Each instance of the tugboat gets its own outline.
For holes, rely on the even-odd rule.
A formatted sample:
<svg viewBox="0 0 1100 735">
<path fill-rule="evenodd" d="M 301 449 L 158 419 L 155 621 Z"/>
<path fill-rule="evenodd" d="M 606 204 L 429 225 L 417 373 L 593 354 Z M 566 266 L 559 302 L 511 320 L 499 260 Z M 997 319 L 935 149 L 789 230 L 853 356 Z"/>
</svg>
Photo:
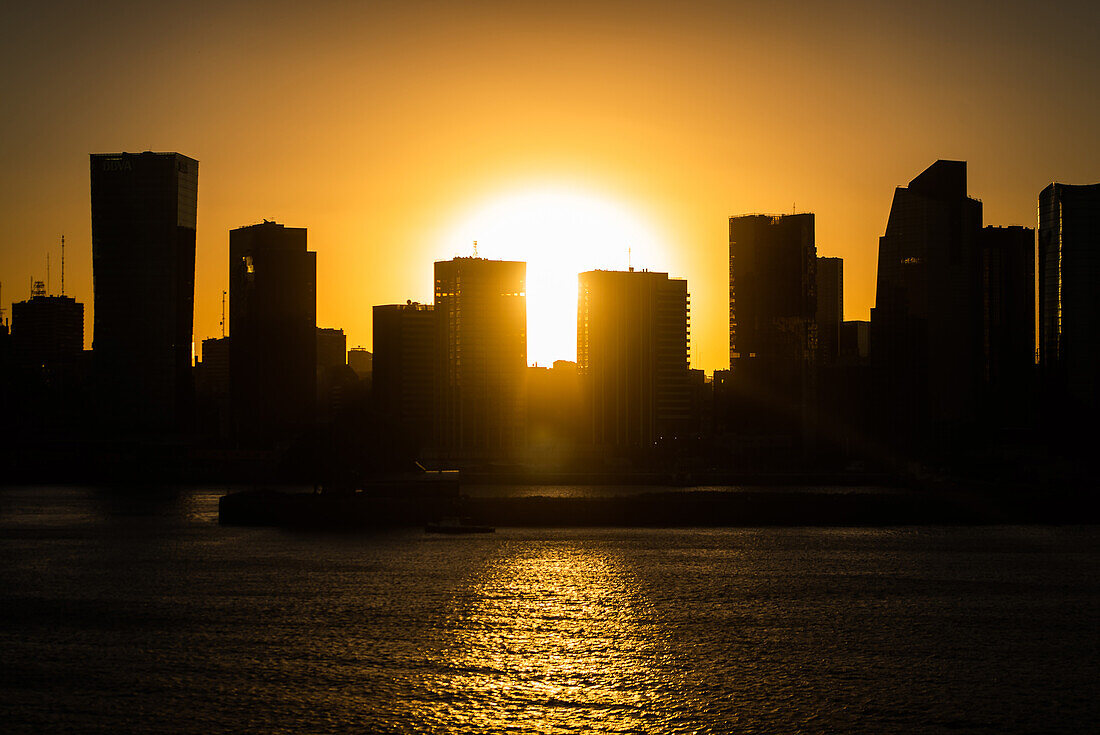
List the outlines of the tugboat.
<svg viewBox="0 0 1100 735">
<path fill-rule="evenodd" d="M 424 528 L 425 533 L 453 534 L 470 534 L 491 533 L 495 532 L 495 528 L 491 526 L 472 524 L 466 519 L 452 517 L 439 520 L 441 521 L 427 523 Z"/>
</svg>

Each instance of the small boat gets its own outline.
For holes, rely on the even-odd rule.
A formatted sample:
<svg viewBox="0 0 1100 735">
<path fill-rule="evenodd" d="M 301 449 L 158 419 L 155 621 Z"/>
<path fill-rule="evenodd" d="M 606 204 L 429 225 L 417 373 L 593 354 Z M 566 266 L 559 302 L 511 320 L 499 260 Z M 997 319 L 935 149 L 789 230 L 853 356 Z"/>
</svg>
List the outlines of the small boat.
<svg viewBox="0 0 1100 735">
<path fill-rule="evenodd" d="M 458 534 L 492 533 L 495 532 L 495 528 L 491 526 L 473 524 L 469 523 L 464 519 L 454 518 L 445 518 L 437 522 L 430 522 L 425 525 L 424 529 L 425 533 Z"/>
</svg>

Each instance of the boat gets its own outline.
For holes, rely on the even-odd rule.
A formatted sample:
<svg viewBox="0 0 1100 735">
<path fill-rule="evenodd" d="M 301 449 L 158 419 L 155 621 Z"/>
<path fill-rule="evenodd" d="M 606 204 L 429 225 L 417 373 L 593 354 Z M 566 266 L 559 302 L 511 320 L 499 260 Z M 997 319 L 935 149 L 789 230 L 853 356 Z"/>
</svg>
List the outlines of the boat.
<svg viewBox="0 0 1100 735">
<path fill-rule="evenodd" d="M 439 521 L 426 523 L 424 529 L 425 533 L 454 534 L 466 534 L 489 533 L 495 532 L 495 528 L 491 526 L 472 524 L 463 519 L 455 518 L 445 518 Z"/>
</svg>

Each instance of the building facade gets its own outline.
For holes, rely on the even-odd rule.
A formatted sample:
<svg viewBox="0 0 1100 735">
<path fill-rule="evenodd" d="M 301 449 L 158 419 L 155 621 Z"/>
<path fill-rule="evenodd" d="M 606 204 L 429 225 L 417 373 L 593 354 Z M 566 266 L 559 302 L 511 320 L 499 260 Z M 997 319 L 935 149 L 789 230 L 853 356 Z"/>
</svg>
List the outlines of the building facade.
<svg viewBox="0 0 1100 735">
<path fill-rule="evenodd" d="M 1038 260 L 1039 274 L 1039 357 L 1044 381 L 1060 399 L 1078 404 L 1087 409 L 1095 409 L 1098 401 L 1098 367 L 1100 363 L 1100 215 L 1100 183 L 1082 186 L 1053 183 L 1040 192 L 1039 200 Z"/>
<path fill-rule="evenodd" d="M 804 435 L 812 424 L 818 344 L 817 321 L 817 262 L 813 213 L 785 215 L 746 215 L 729 218 L 730 370 L 729 388 L 743 431 Z"/>
<path fill-rule="evenodd" d="M 667 273 L 640 271 L 596 271 L 579 274 L 578 311 L 578 366 L 587 414 L 587 435 L 596 447 L 611 449 L 643 449 L 684 434 L 691 428 L 692 398 L 689 377 L 689 301 L 686 280 L 669 279 Z"/>
<path fill-rule="evenodd" d="M 817 305 L 816 309 L 818 356 L 818 363 L 828 365 L 836 361 L 840 348 L 840 331 L 843 320 L 843 260 L 838 257 L 818 257 L 816 264 L 816 291 Z"/>
<path fill-rule="evenodd" d="M 289 228 L 275 222 L 262 222 L 230 231 L 229 262 L 230 284 L 230 392 L 234 433 L 239 444 L 247 446 L 263 446 L 301 436 L 314 428 L 317 385 L 316 253 L 308 251 L 306 228 Z"/>
<path fill-rule="evenodd" d="M 198 162 L 179 153 L 92 154 L 90 158 L 94 310 L 93 343 L 98 412 L 103 424 L 117 431 L 136 435 L 185 429 L 192 397 L 191 373 Z"/>
<path fill-rule="evenodd" d="M 45 370 L 76 361 L 83 351 L 84 306 L 70 296 L 47 296 L 41 282 L 36 282 L 30 299 L 12 304 L 12 312 L 10 337 L 15 361 L 24 366 Z"/>
<path fill-rule="evenodd" d="M 435 263 L 435 309 L 437 329 L 436 364 L 436 441 L 443 451 L 456 456 L 487 457 L 512 455 L 524 446 L 526 417 L 524 382 L 527 356 L 526 311 L 526 263 L 462 257 Z"/>
<path fill-rule="evenodd" d="M 980 233 L 982 225 L 982 203 L 967 196 L 966 162 L 939 160 L 904 187 L 896 188 L 886 229 L 879 242 L 876 303 L 871 316 L 871 357 L 881 381 L 879 399 L 882 427 L 896 442 L 923 444 L 931 440 L 950 441 L 950 435 L 940 430 L 965 426 L 977 418 L 978 399 L 983 383 L 983 331 Z"/>
<path fill-rule="evenodd" d="M 1026 418 L 1021 408 L 1031 385 L 1035 366 L 1035 230 L 1023 227 L 988 227 L 981 230 L 982 315 L 983 321 L 983 378 L 986 385 L 986 406 L 983 410 L 997 414 L 1000 422 L 1020 423 Z"/>
<path fill-rule="evenodd" d="M 404 304 L 378 305 L 373 307 L 373 354 L 371 361 L 373 392 L 378 410 L 421 445 L 430 440 L 433 431 L 438 330 L 433 305 L 409 301 Z"/>
</svg>

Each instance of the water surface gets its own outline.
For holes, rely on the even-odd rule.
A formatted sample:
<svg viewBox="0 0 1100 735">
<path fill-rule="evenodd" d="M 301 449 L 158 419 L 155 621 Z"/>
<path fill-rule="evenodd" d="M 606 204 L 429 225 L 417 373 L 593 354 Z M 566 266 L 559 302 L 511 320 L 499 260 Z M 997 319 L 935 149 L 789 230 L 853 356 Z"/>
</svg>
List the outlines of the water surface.
<svg viewBox="0 0 1100 735">
<path fill-rule="evenodd" d="M 863 529 L 500 529 L 493 536 L 437 537 L 411 531 L 364 535 L 299 534 L 267 529 L 221 528 L 216 523 L 217 489 L 131 495 L 79 488 L 0 489 L 0 718 L 6 732 L 501 732 L 1080 732 L 1096 726 L 1100 600 L 1100 534 L 1095 527 L 1020 527 Z"/>
</svg>

